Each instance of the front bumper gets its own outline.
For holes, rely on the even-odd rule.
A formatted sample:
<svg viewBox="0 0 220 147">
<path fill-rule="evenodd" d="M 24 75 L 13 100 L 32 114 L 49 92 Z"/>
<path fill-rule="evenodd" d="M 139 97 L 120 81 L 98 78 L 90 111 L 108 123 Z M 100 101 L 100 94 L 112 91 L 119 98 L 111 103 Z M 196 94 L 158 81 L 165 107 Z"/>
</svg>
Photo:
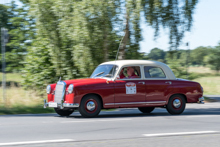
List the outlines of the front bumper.
<svg viewBox="0 0 220 147">
<path fill-rule="evenodd" d="M 46 99 L 44 99 L 44 108 L 50 107 L 63 109 L 64 108 L 78 108 L 79 106 L 79 104 L 77 103 L 64 103 L 62 100 L 60 103 L 52 102 L 48 102 L 47 104 Z"/>
<path fill-rule="evenodd" d="M 204 97 L 200 97 L 197 103 L 200 104 L 204 104 L 205 102 L 204 101 Z"/>
</svg>

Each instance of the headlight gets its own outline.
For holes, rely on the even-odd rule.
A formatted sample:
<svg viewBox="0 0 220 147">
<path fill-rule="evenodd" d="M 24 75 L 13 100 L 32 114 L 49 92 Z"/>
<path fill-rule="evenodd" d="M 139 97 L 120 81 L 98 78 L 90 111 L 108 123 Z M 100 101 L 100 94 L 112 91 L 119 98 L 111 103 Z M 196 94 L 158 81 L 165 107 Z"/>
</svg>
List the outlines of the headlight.
<svg viewBox="0 0 220 147">
<path fill-rule="evenodd" d="M 73 91 L 74 85 L 72 84 L 70 84 L 68 88 L 68 93 L 72 93 Z"/>
<path fill-rule="evenodd" d="M 49 84 L 46 89 L 48 95 L 49 93 L 50 95 L 51 90 L 51 86 Z"/>
</svg>

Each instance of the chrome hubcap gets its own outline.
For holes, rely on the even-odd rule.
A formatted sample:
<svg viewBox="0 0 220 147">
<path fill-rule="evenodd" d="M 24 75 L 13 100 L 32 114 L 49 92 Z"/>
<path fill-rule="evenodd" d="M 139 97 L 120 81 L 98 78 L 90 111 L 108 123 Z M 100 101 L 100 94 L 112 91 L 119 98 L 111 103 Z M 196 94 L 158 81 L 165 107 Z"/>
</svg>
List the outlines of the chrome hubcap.
<svg viewBox="0 0 220 147">
<path fill-rule="evenodd" d="M 87 104 L 87 110 L 92 111 L 95 109 L 95 103 L 93 101 L 89 101 Z"/>
<path fill-rule="evenodd" d="M 179 108 L 181 105 L 181 101 L 179 99 L 175 99 L 173 102 L 173 106 L 176 108 Z"/>
</svg>

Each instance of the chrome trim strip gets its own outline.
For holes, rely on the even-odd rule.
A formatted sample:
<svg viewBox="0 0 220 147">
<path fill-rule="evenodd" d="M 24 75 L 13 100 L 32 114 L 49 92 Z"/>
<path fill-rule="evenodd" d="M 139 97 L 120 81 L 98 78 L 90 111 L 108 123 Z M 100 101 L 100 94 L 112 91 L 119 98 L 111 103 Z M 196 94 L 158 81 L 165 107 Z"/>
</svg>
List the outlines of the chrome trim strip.
<svg viewBox="0 0 220 147">
<path fill-rule="evenodd" d="M 120 103 L 107 103 L 104 105 L 125 105 L 138 104 L 155 104 L 160 103 L 164 103 L 167 101 L 153 101 L 151 102 L 134 102 Z"/>
<path fill-rule="evenodd" d="M 166 103 L 166 101 L 154 101 L 150 102 L 146 102 L 147 104 L 154 103 Z"/>
<path fill-rule="evenodd" d="M 79 104 L 77 103 L 63 103 L 63 107 L 70 107 L 75 108 L 79 107 Z"/>
</svg>

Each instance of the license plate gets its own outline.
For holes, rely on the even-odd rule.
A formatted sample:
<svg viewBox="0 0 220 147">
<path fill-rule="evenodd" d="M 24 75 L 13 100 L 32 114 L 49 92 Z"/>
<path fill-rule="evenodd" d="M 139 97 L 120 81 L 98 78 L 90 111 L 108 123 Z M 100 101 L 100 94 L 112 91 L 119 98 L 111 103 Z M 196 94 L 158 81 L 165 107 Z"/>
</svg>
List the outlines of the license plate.
<svg viewBox="0 0 220 147">
<path fill-rule="evenodd" d="M 49 103 L 49 107 L 57 107 L 57 103 Z"/>
</svg>

